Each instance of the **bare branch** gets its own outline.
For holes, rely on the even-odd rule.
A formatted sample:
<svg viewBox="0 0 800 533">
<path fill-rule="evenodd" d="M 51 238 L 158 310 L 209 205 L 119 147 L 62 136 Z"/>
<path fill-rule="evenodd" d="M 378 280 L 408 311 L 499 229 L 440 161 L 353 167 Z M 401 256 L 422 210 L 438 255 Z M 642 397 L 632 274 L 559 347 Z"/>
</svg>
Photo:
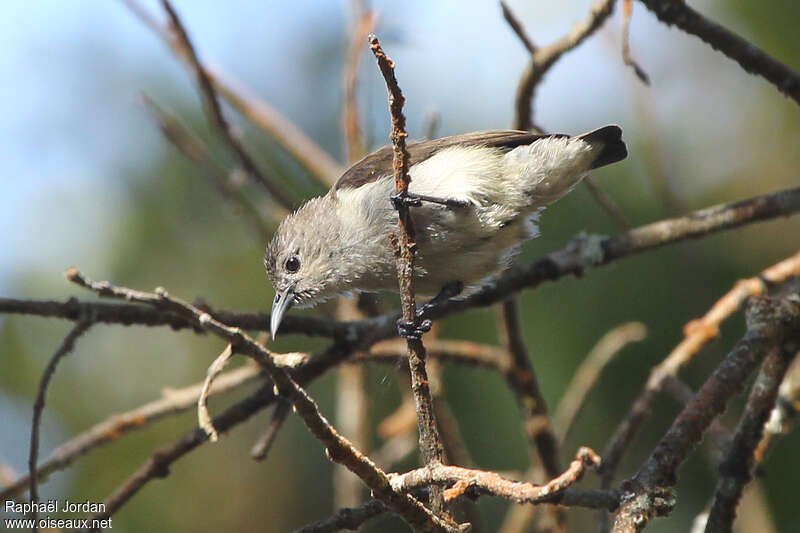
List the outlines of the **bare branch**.
<svg viewBox="0 0 800 533">
<path fill-rule="evenodd" d="M 251 449 L 250 455 L 254 460 L 261 461 L 266 458 L 276 438 L 279 431 L 289 414 L 291 405 L 287 402 L 283 401 L 277 401 L 269 425 L 264 432 Z"/>
<path fill-rule="evenodd" d="M 536 52 L 537 48 L 530 38 L 527 34 L 521 22 L 510 9 L 504 0 L 500 0 L 500 4 L 503 16 L 505 20 L 520 40 L 523 45 L 531 55 Z"/>
<path fill-rule="evenodd" d="M 593 198 L 615 223 L 620 230 L 629 230 L 630 226 L 622 211 L 610 196 L 599 186 L 591 175 L 584 176 L 583 182 L 588 189 Z"/>
<path fill-rule="evenodd" d="M 661 388 L 666 377 L 676 375 L 706 343 L 718 335 L 720 324 L 734 313 L 752 296 L 763 294 L 767 288 L 767 283 L 776 284 L 800 274 L 800 252 L 763 271 L 759 276 L 737 282 L 731 291 L 727 293 L 700 319 L 692 321 L 684 327 L 685 338 L 660 364 L 653 368 L 644 389 L 636 399 L 627 415 L 617 428 L 603 454 L 604 462 L 600 469 L 603 476 L 603 487 L 609 487 L 619 462 L 649 413 L 650 405 Z"/>
<path fill-rule="evenodd" d="M 690 239 L 695 239 L 758 222 L 792 215 L 800 211 L 800 186 L 728 204 L 722 204 L 693 212 L 681 217 L 662 220 L 611 237 L 578 235 L 564 248 L 528 265 L 513 267 L 475 293 L 468 296 L 448 300 L 431 311 L 432 318 L 439 318 L 472 308 L 492 305 L 525 288 L 534 288 L 546 281 L 554 281 L 568 275 L 582 274 L 589 268 L 614 262 L 620 259 L 656 248 Z M 133 304 L 111 304 L 104 302 L 82 302 L 73 297 L 63 302 L 49 300 L 39 301 L 0 297 L 0 312 L 60 318 L 75 321 L 80 319 L 81 313 L 92 311 L 98 323 L 153 326 L 167 325 L 175 329 L 191 328 L 198 332 L 204 331 L 198 325 L 175 313 Z M 350 340 L 344 343 L 349 347 L 357 346 L 363 348 L 396 334 L 396 315 L 385 315 L 353 323 L 339 323 L 314 317 L 287 315 L 281 325 L 288 332 Z M 200 308 L 221 322 L 248 330 L 268 331 L 270 316 L 264 313 L 244 313 L 212 308 L 204 304 L 197 304 Z"/>
<path fill-rule="evenodd" d="M 684 408 L 651 454 L 633 478 L 623 483 L 621 489 L 626 494 L 617 512 L 613 529 L 614 533 L 640 532 L 653 517 L 668 514 L 676 503 L 670 489 L 677 481 L 677 471 L 715 418 L 723 412 L 732 396 L 741 391 L 748 376 L 767 354 L 781 344 L 786 336 L 800 334 L 800 305 L 787 299 L 773 299 L 765 297 L 754 297 L 749 300 L 747 312 L 747 332 L 706 381 L 690 403 Z"/>
<path fill-rule="evenodd" d="M 208 410 L 207 403 L 210 388 L 214 380 L 222 371 L 229 362 L 233 354 L 233 348 L 232 344 L 228 344 L 221 354 L 214 360 L 207 370 L 207 375 L 203 383 L 197 404 L 198 424 L 209 436 L 212 443 L 218 441 L 218 433 L 214 427 Z"/>
<path fill-rule="evenodd" d="M 339 163 L 313 141 L 296 125 L 267 103 L 261 100 L 239 81 L 218 69 L 205 64 L 204 71 L 218 93 L 248 119 L 271 136 L 275 141 L 316 178 L 328 186 L 333 185 L 344 170 Z M 168 29 L 159 22 L 139 4 L 138 0 L 121 0 L 127 5 L 134 15 L 158 35 L 187 66 L 191 66 L 189 58 L 178 40 L 174 39 Z"/>
<path fill-rule="evenodd" d="M 57 447 L 46 460 L 38 465 L 36 472 L 37 479 L 41 481 L 53 472 L 65 468 L 78 458 L 97 447 L 107 444 L 132 431 L 147 427 L 150 423 L 170 415 L 181 413 L 195 406 L 203 384 L 198 383 L 181 389 L 165 389 L 161 398 L 143 405 L 130 411 L 113 415 Z M 209 392 L 211 396 L 231 391 L 254 381 L 259 376 L 260 370 L 256 364 L 242 366 L 223 374 L 216 379 Z M 6 500 L 19 495 L 29 485 L 29 474 L 0 489 L 0 499 Z"/>
<path fill-rule="evenodd" d="M 746 483 L 752 482 L 756 460 L 754 452 L 764 433 L 764 427 L 776 402 L 778 390 L 800 342 L 800 335 L 790 354 L 783 346 L 774 350 L 766 356 L 753 386 L 732 443 L 719 467 L 719 477 L 712 502 L 706 527 L 707 533 L 719 533 L 732 531 L 737 507 Z"/>
<path fill-rule="evenodd" d="M 217 98 L 215 88 L 199 59 L 192 43 L 178 15 L 169 0 L 160 0 L 169 17 L 172 32 L 177 42 L 177 46 L 181 47 L 193 71 L 204 100 L 204 108 L 209 121 L 216 127 L 237 156 L 243 167 L 249 174 L 266 188 L 269 192 L 284 208 L 291 210 L 294 205 L 294 200 L 273 178 L 263 173 L 240 141 L 233 133 L 223 114 Z"/>
<path fill-rule="evenodd" d="M 426 351 L 422 340 L 408 337 L 407 341 L 409 365 L 418 420 L 421 456 L 428 467 L 436 467 L 442 463 L 444 452 L 438 432 L 425 364 Z M 392 125 L 391 138 L 393 150 L 393 166 L 397 194 L 401 197 L 407 194 L 410 180 L 409 172 L 409 156 L 406 146 L 405 118 L 402 111 L 405 99 L 398 85 L 394 70 L 395 64 L 383 51 L 376 36 L 372 33 L 369 37 L 369 43 L 385 81 L 389 95 L 389 105 Z M 413 270 L 414 260 L 415 234 L 408 206 L 402 202 L 398 202 L 395 206 L 398 212 L 397 257 L 397 267 L 403 318 L 407 323 L 415 323 L 417 319 Z M 430 501 L 434 514 L 438 514 L 444 510 L 440 491 L 431 489 Z"/>
<path fill-rule="evenodd" d="M 41 417 L 44 410 L 47 390 L 50 382 L 61 359 L 72 351 L 78 338 L 86 332 L 94 323 L 91 315 L 87 315 L 78 322 L 64 338 L 61 344 L 51 357 L 44 371 L 40 381 L 36 398 L 34 405 L 28 463 L 29 467 L 29 500 L 33 504 L 30 516 L 34 523 L 33 531 L 38 531 L 38 513 L 36 504 L 38 503 L 38 479 L 36 475 L 39 447 L 39 434 Z"/>
<path fill-rule="evenodd" d="M 358 78 L 358 70 L 362 53 L 364 49 L 363 43 L 374 28 L 377 20 L 377 14 L 371 10 L 362 14 L 358 13 L 347 50 L 343 72 L 344 99 L 342 124 L 345 143 L 345 154 L 349 163 L 353 164 L 365 155 L 366 148 L 359 121 L 356 93 Z"/>
<path fill-rule="evenodd" d="M 536 48 L 524 73 L 518 86 L 515 105 L 515 129 L 530 130 L 533 123 L 532 114 L 532 100 L 535 89 L 548 71 L 563 54 L 575 48 L 601 27 L 611 14 L 616 0 L 601 0 L 591 5 L 589 15 L 586 20 L 575 25 L 567 35 L 548 46 Z"/>
<path fill-rule="evenodd" d="M 581 447 L 566 471 L 544 485 L 537 485 L 505 479 L 497 473 L 452 466 L 440 466 L 433 468 L 424 467 L 402 474 L 390 476 L 392 487 L 397 491 L 410 491 L 430 485 L 450 486 L 444 493 L 446 499 L 451 500 L 458 498 L 468 493 L 488 494 L 520 503 L 557 503 L 561 505 L 574 505 L 607 508 L 613 508 L 617 505 L 615 498 L 607 493 L 596 499 L 587 499 L 581 498 L 577 501 L 567 498 L 564 492 L 581 478 L 587 468 L 598 466 L 600 457 L 589 448 Z M 591 496 L 600 496 L 598 492 Z"/>
<path fill-rule="evenodd" d="M 625 64 L 631 67 L 639 80 L 646 85 L 650 84 L 649 76 L 646 73 L 631 56 L 630 47 L 630 37 L 629 33 L 633 7 L 633 0 L 623 0 L 622 44 L 622 57 Z"/>
<path fill-rule="evenodd" d="M 343 530 L 357 530 L 366 522 L 371 519 L 384 513 L 388 510 L 386 506 L 378 500 L 372 499 L 355 508 L 341 508 L 332 516 L 321 521 L 313 523 L 295 531 L 295 533 L 334 533 Z"/>
<path fill-rule="evenodd" d="M 735 61 L 748 73 L 760 76 L 771 83 L 786 96 L 800 104 L 800 74 L 766 53 L 756 46 L 722 26 L 706 18 L 686 4 L 684 0 L 639 0 L 665 24 L 674 25 L 687 33 L 697 36 L 712 47 Z"/>
<path fill-rule="evenodd" d="M 233 328 L 214 319 L 207 313 L 187 303 L 169 296 L 165 290 L 160 288 L 153 294 L 112 285 L 107 282 L 92 282 L 75 269 L 71 269 L 67 275 L 68 279 L 103 296 L 122 298 L 169 310 L 183 315 L 212 333 L 232 344 L 235 350 L 254 359 L 268 372 L 279 394 L 291 401 L 299 415 L 311 431 L 326 446 L 326 454 L 332 461 L 345 465 L 365 482 L 375 496 L 405 519 L 410 525 L 422 531 L 451 532 L 460 531 L 456 526 L 444 521 L 431 513 L 418 501 L 407 495 L 399 495 L 390 488 L 388 476 L 335 430 L 321 413 L 315 401 L 309 397 L 303 388 L 282 368 L 275 363 L 272 353 L 237 328 Z M 161 473 L 164 466 L 163 462 L 155 461 L 157 466 L 146 466 L 141 482 L 134 483 L 136 490 L 146 481 Z M 213 425 L 220 431 L 224 430 L 214 421 Z M 140 478 L 136 474 L 133 479 Z"/>
<path fill-rule="evenodd" d="M 760 465 L 764 460 L 776 437 L 789 432 L 800 411 L 800 355 L 798 351 L 779 389 L 778 401 L 772 412 L 768 421 L 765 425 L 763 438 L 754 452 L 756 464 Z"/>
<path fill-rule="evenodd" d="M 545 400 L 540 391 L 536 374 L 523 340 L 520 325 L 518 303 L 514 296 L 503 302 L 500 309 L 500 318 L 501 337 L 511 356 L 512 365 L 504 376 L 517 397 L 523 421 L 523 429 L 527 438 L 537 450 L 548 479 L 556 477 L 561 471 L 558 454 L 558 441 L 553 431 Z"/>
</svg>

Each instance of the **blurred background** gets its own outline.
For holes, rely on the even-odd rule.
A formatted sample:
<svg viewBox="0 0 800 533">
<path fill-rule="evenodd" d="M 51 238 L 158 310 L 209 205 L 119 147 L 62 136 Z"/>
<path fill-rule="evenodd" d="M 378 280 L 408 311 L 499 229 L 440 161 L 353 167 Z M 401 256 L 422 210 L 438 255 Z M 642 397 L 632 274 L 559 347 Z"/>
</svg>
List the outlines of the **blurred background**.
<svg viewBox="0 0 800 533">
<path fill-rule="evenodd" d="M 166 141 L 138 99 L 143 90 L 210 145 L 212 156 L 227 166 L 235 160 L 205 119 L 193 79 L 162 40 L 118 1 L 6 1 L 0 23 L 0 265 L 0 295 L 21 298 L 93 298 L 65 281 L 63 271 L 74 264 L 90 277 L 148 290 L 160 285 L 188 301 L 200 296 L 216 307 L 267 312 L 273 293 L 261 266 L 264 246 L 193 165 Z M 660 24 L 644 7 L 636 3 L 631 28 L 632 54 L 652 78 L 652 87 L 644 87 L 621 61 L 621 9 L 587 42 L 562 58 L 536 90 L 534 122 L 553 132 L 579 133 L 610 122 L 622 125 L 631 156 L 623 163 L 597 171 L 595 177 L 634 225 L 795 185 L 800 161 L 800 110 L 764 81 L 748 74 L 695 38 Z M 547 401 L 553 408 L 578 364 L 603 333 L 626 321 L 639 320 L 649 328 L 646 340 L 627 347 L 603 374 L 562 454 L 567 458 L 582 444 L 600 451 L 649 372 L 681 339 L 683 324 L 703 314 L 738 278 L 748 277 L 798 250 L 800 219 L 778 220 L 645 254 L 521 295 L 524 334 Z M 288 531 L 333 512 L 332 469 L 320 445 L 291 414 L 266 462 L 253 462 L 248 449 L 269 421 L 269 412 L 262 412 L 212 445 L 204 445 L 175 464 L 168 478 L 150 483 L 114 517 L 114 531 Z M 202 59 L 234 75 L 342 162 L 342 69 L 352 25 L 352 7 L 346 0 L 278 2 L 174 0 Z M 423 137 L 428 113 L 440 113 L 439 135 L 511 126 L 516 85 L 529 56 L 492 1 L 373 1 L 383 46 L 397 63 L 411 137 Z M 40 456 L 98 421 L 158 397 L 162 389 L 197 383 L 223 346 L 217 339 L 161 328 L 95 327 L 60 365 L 48 393 Z M 18 473 L 26 472 L 32 404 L 44 365 L 71 324 L 34 317 L 0 316 L 0 462 Z M 524 472 L 530 460 L 514 397 L 498 375 L 482 369 L 445 366 L 444 389 L 477 467 Z M 192 409 L 94 451 L 43 484 L 40 498 L 100 501 L 159 446 L 195 428 L 196 416 Z M 702 0 L 692 5 L 795 68 L 800 68 L 800 4 L 791 0 L 764 2 Z M 543 215 L 540 238 L 528 244 L 519 259 L 526 262 L 564 245 L 575 232 L 614 233 L 619 230 L 582 186 Z M 789 488 L 800 472 L 797 432 L 778 441 L 760 482 L 776 531 L 800 531 L 795 492 Z M 276 143 L 226 106 L 225 112 L 261 165 L 301 198 L 324 192 Z M 698 450 L 681 470 L 677 507 L 670 519 L 653 522 L 648 531 L 686 531 L 713 491 L 717 468 Z M 549 44 L 587 16 L 590 2 L 508 1 L 536 44 Z M 389 125 L 384 86 L 370 54 L 363 54 L 357 96 L 364 130 L 371 149 L 387 143 Z M 390 366 L 369 366 L 366 377 L 371 428 L 397 407 L 405 383 Z M 680 405 L 663 395 L 617 476 L 631 476 L 678 411 Z M 477 310 L 445 320 L 440 336 L 497 344 L 496 321 L 492 310 Z M 725 324 L 721 335 L 681 375 L 696 388 L 744 330 L 741 314 Z M 329 374 L 309 387 L 324 413 L 335 421 L 335 374 Z M 496 531 L 509 504 L 485 497 L 479 502 L 485 531 Z M 321 350 L 325 343 L 288 335 L 274 344 L 278 350 Z M 384 516 L 369 523 L 364 531 L 405 531 L 399 519 Z M 594 513 L 575 509 L 570 515 L 576 531 L 590 531 Z M 243 397 L 249 389 L 210 400 L 213 413 Z M 142 0 L 143 6 L 164 21 L 158 2 Z M 742 398 L 723 419 L 734 428 Z M 335 304 L 312 311 L 331 315 Z M 414 467 L 413 455 L 396 468 Z M 381 444 L 374 432 L 366 448 Z M 583 486 L 597 486 L 591 473 Z"/>
</svg>

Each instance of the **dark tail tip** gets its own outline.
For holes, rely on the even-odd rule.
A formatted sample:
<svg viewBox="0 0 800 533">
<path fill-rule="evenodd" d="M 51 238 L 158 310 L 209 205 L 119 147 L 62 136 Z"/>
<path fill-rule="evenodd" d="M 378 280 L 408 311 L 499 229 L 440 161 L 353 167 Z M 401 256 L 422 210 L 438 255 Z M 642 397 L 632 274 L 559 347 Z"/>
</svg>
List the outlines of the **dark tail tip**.
<svg viewBox="0 0 800 533">
<path fill-rule="evenodd" d="M 592 145 L 598 145 L 601 149 L 593 163 L 591 168 L 597 168 L 611 164 L 622 160 L 626 158 L 628 153 L 627 148 L 622 138 L 622 131 L 620 127 L 616 125 L 608 125 L 582 135 L 578 137 Z"/>
</svg>

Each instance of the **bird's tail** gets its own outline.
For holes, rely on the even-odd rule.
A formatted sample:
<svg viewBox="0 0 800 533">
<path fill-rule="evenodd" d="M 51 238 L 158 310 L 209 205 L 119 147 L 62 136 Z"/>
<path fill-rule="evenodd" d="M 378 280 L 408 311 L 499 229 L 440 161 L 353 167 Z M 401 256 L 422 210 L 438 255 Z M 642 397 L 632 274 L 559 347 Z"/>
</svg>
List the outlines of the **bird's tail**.
<svg viewBox="0 0 800 533">
<path fill-rule="evenodd" d="M 588 143 L 594 148 L 600 149 L 591 166 L 592 169 L 608 165 L 617 162 L 626 158 L 628 153 L 626 146 L 622 138 L 622 131 L 620 127 L 616 125 L 607 125 L 579 136 L 578 138 Z"/>
</svg>

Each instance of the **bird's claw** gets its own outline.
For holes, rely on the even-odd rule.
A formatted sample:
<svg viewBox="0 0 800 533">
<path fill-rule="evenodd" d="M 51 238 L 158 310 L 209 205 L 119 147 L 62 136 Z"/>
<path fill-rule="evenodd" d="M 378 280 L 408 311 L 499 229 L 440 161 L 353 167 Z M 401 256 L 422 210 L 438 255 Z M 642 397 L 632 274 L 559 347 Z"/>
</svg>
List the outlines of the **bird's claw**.
<svg viewBox="0 0 800 533">
<path fill-rule="evenodd" d="M 400 209 L 401 206 L 410 207 L 418 207 L 422 205 L 422 201 L 446 206 L 450 208 L 457 209 L 468 207 L 469 201 L 450 198 L 442 198 L 426 195 L 406 192 L 404 193 L 394 193 L 389 196 L 395 209 Z"/>
<path fill-rule="evenodd" d="M 407 193 L 394 193 L 390 195 L 390 199 L 395 209 L 398 210 L 405 205 L 406 208 L 411 207 L 417 207 L 421 205 L 422 201 L 420 198 L 415 195 L 405 192 Z"/>
<path fill-rule="evenodd" d="M 445 285 L 437 295 L 418 309 L 414 321 L 407 321 L 400 318 L 397 323 L 398 333 L 402 338 L 417 340 L 421 339 L 422 335 L 430 330 L 432 326 L 432 322 L 428 317 L 432 311 L 450 299 L 461 293 L 463 289 L 463 283 L 460 281 L 454 281 Z"/>
<path fill-rule="evenodd" d="M 419 312 L 417 318 L 413 321 L 409 321 L 401 319 L 397 320 L 398 335 L 408 340 L 420 340 L 423 334 L 429 332 L 432 326 L 432 321 L 428 319 L 419 320 Z"/>
</svg>

